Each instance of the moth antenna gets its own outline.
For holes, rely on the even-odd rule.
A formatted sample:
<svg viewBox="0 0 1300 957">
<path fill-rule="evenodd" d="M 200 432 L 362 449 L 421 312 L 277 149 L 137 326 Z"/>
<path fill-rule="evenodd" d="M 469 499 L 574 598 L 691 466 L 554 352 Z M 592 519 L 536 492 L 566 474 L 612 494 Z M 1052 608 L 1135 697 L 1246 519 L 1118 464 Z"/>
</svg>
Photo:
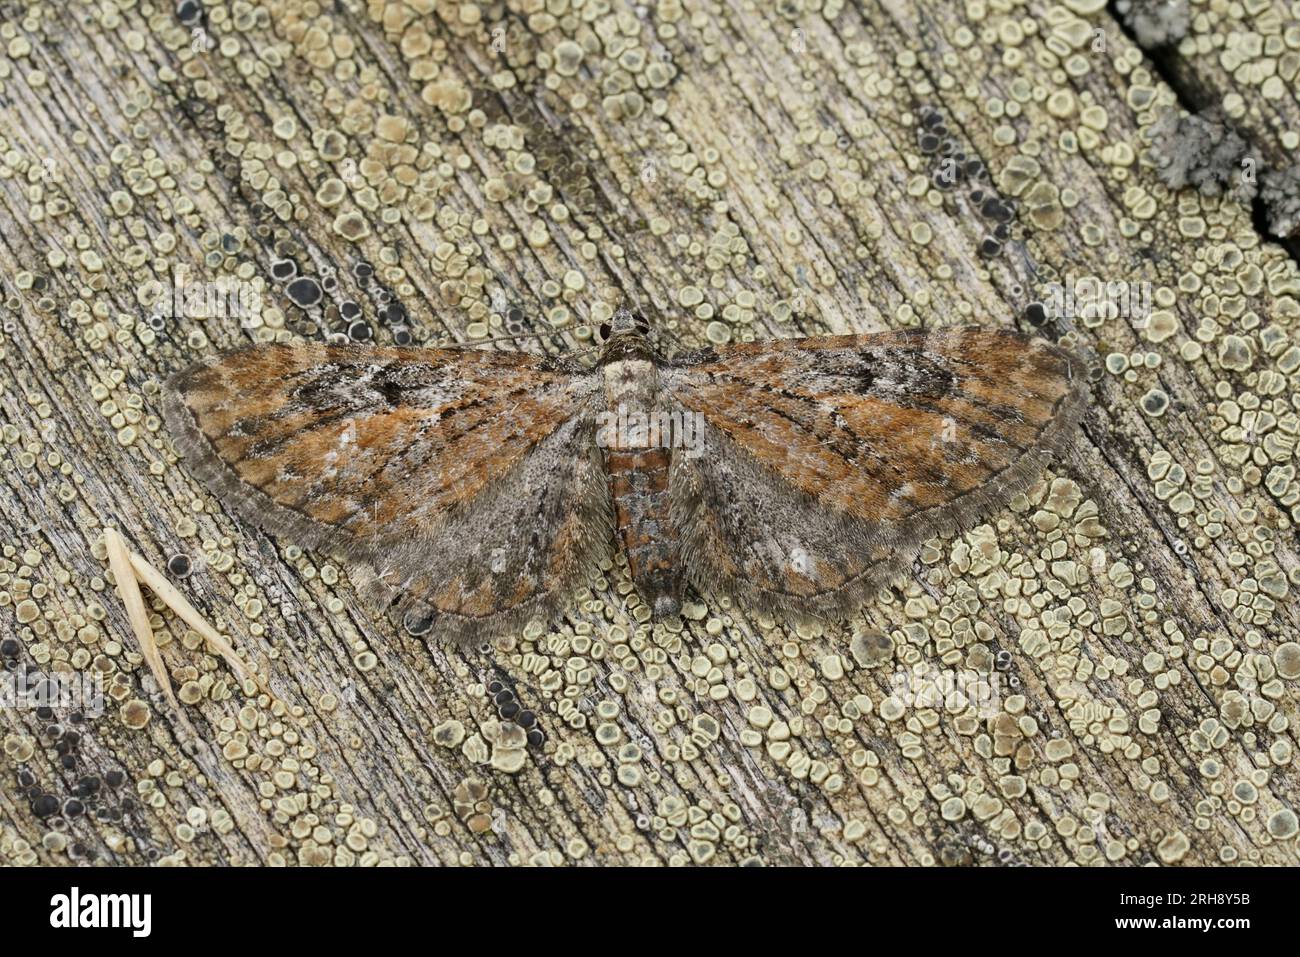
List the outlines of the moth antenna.
<svg viewBox="0 0 1300 957">
<path fill-rule="evenodd" d="M 661 340 L 667 340 L 679 348 L 684 345 L 682 339 L 674 332 L 663 325 L 655 324 L 650 327 L 654 337 Z"/>
<path fill-rule="evenodd" d="M 594 345 L 564 353 L 564 357 L 568 358 L 585 355 L 585 354 L 596 351 L 601 347 L 597 345 Z"/>
<path fill-rule="evenodd" d="M 550 332 L 540 332 L 522 333 L 513 335 L 492 337 L 470 342 L 459 342 L 441 346 L 435 348 L 449 349 L 472 348 L 482 345 L 531 339 L 543 339 L 555 336 L 561 336 L 565 333 L 581 328 L 589 328 L 591 323 L 583 323 Z"/>
</svg>

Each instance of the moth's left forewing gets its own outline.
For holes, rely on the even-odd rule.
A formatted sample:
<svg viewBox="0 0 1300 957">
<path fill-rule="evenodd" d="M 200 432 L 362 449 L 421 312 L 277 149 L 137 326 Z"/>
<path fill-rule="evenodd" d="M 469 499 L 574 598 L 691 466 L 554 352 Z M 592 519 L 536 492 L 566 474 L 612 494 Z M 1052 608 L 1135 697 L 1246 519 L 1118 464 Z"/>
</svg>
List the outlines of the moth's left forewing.
<svg viewBox="0 0 1300 957">
<path fill-rule="evenodd" d="M 556 605 L 600 556 L 610 527 L 607 485 L 593 452 L 592 423 L 601 385 L 596 374 L 558 361 L 518 353 L 300 344 L 253 347 L 213 358 L 175 375 L 165 389 L 165 419 L 189 467 L 240 516 L 299 545 L 324 548 L 374 567 L 375 595 L 419 605 L 432 631 L 469 638 Z"/>
</svg>

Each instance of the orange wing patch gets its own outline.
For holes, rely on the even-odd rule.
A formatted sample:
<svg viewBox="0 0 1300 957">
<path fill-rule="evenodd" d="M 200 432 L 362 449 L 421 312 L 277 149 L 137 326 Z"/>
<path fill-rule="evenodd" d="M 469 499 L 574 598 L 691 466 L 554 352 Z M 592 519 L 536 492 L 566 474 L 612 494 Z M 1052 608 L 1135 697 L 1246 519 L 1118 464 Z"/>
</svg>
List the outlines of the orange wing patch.
<svg viewBox="0 0 1300 957">
<path fill-rule="evenodd" d="M 1065 351 L 1045 341 L 997 331 L 948 329 L 754 343 L 709 350 L 664 373 L 665 387 L 677 404 L 703 414 L 708 422 L 796 490 L 841 513 L 872 522 L 899 522 L 980 488 L 1034 449 L 1050 441 L 1053 430 L 1079 408 L 1082 365 Z"/>
<path fill-rule="evenodd" d="M 596 393 L 595 381 L 522 353 L 353 347 L 309 343 L 248 348 L 191 369 L 170 381 L 169 421 L 192 456 L 219 461 L 241 487 L 255 490 L 300 520 L 332 528 L 358 539 L 374 540 L 432 530 L 451 509 L 467 504 L 491 482 L 518 464 L 529 450 L 582 409 Z"/>
</svg>

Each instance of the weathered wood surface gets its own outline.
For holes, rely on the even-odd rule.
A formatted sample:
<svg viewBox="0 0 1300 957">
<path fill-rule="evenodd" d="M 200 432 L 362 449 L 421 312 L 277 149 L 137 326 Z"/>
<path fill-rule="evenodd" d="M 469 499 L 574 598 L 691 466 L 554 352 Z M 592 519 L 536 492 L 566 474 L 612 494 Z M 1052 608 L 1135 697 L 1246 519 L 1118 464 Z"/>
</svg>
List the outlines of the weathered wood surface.
<svg viewBox="0 0 1300 957">
<path fill-rule="evenodd" d="M 1188 4 L 1187 33 L 1180 39 L 1150 51 L 1163 77 L 1171 84 L 1185 108 L 1220 118 L 1245 138 L 1245 154 L 1240 163 L 1259 187 L 1263 187 L 1256 203 L 1256 226 L 1280 241 L 1293 257 L 1300 256 L 1300 203 L 1295 198 L 1300 188 L 1300 5 L 1282 0 L 1253 0 L 1238 7 L 1213 2 Z M 1291 207 L 1283 213 L 1269 179 L 1284 176 L 1283 194 L 1293 197 Z"/>
<path fill-rule="evenodd" d="M 1164 189 L 1145 160 L 1143 133 L 1176 96 L 1099 2 L 655 3 L 550 1 L 208 4 L 203 35 L 181 26 L 170 5 L 119 2 L 0 6 L 0 277 L 5 295 L 0 373 L 0 629 L 18 669 L 103 673 L 111 689 L 105 714 L 74 726 L 67 712 L 4 708 L 0 859 L 6 862 L 353 863 L 1296 863 L 1297 443 L 1300 352 L 1300 275 L 1286 251 L 1257 235 L 1246 207 Z M 685 628 L 648 627 L 616 568 L 577 599 L 566 618 L 468 651 L 426 646 L 369 614 L 336 564 L 232 520 L 178 462 L 158 421 L 158 380 L 196 357 L 246 341 L 345 329 L 337 305 L 355 299 L 382 342 L 404 325 L 422 342 L 554 328 L 569 349 L 589 341 L 575 327 L 632 300 L 684 343 L 940 323 L 1018 324 L 1056 281 L 1150 282 L 1153 312 L 1048 324 L 1098 359 L 1094 400 L 1079 445 L 1028 494 L 962 537 L 930 543 L 913 573 L 849 624 L 799 632 L 723 604 L 693 605 Z M 107 570 L 102 535 L 110 525 L 156 567 L 183 553 L 195 570 L 176 584 L 239 647 L 274 695 L 244 687 L 169 610 L 154 606 L 164 661 L 202 744 L 192 756 L 140 653 Z M 193 279 L 264 282 L 268 306 L 259 323 L 180 317 L 149 326 L 152 296 L 183 266 Z M 905 699 L 921 668 L 980 672 L 997 693 L 983 708 Z M 942 163 L 917 138 L 931 109 L 991 180 L 937 189 Z M 509 684 L 547 734 L 543 747 L 512 748 L 485 685 Z M 283 256 L 308 276 L 336 275 L 325 309 L 292 306 L 270 269 Z M 1011 240 L 989 258 L 979 252 L 995 226 L 971 197 L 975 187 L 1019 203 Z M 363 259 L 410 318 L 391 317 L 353 275 Z M 66 804 L 86 776 L 102 782 L 82 815 Z"/>
<path fill-rule="evenodd" d="M 1282 166 L 1295 162 L 1300 141 L 1300 7 L 1285 0 L 1249 0 L 1234 13 L 1228 4 L 1206 2 L 1189 4 L 1188 33 L 1177 42 L 1153 52 L 1164 76 L 1175 86 L 1190 109 L 1216 108 L 1247 134 L 1263 161 Z"/>
</svg>

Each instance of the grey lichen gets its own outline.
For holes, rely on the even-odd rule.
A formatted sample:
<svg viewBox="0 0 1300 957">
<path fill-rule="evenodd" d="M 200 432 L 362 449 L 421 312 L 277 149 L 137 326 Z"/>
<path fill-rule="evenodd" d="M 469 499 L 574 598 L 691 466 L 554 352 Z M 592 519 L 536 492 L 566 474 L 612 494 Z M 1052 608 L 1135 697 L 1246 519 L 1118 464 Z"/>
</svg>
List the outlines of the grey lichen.
<svg viewBox="0 0 1300 957">
<path fill-rule="evenodd" d="M 1300 234 L 1300 161 L 1282 170 L 1267 170 L 1260 178 L 1260 195 L 1265 207 L 1269 230 L 1277 236 L 1288 237 Z"/>
<path fill-rule="evenodd" d="M 1190 186 L 1211 197 L 1227 193 L 1247 201 L 1255 195 L 1255 160 L 1249 153 L 1249 146 L 1245 139 L 1229 126 L 1215 110 L 1199 114 L 1183 114 L 1172 108 L 1161 116 L 1151 128 L 1152 157 L 1161 180 L 1173 191 Z"/>
<path fill-rule="evenodd" d="M 1115 6 L 1116 13 L 1130 31 L 1138 44 L 1145 49 L 1154 49 L 1176 43 L 1185 36 L 1190 25 L 1190 12 L 1187 0 L 1118 0 Z"/>
</svg>

